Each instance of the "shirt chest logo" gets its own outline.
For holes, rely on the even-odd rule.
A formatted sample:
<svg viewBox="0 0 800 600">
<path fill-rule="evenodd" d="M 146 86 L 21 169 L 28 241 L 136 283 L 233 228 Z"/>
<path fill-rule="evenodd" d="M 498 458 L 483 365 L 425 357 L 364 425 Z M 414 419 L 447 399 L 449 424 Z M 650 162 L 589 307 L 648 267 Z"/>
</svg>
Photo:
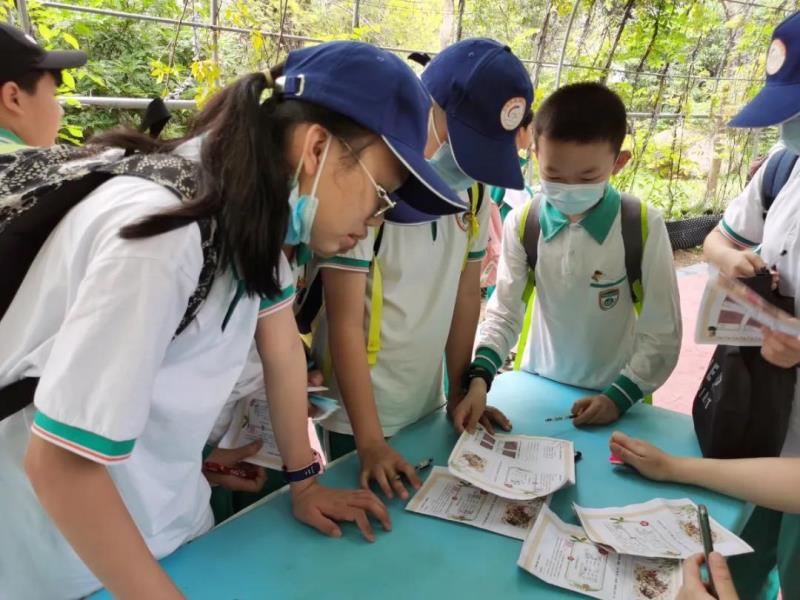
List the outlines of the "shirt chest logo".
<svg viewBox="0 0 800 600">
<path fill-rule="evenodd" d="M 601 310 L 608 311 L 616 306 L 620 297 L 620 288 L 613 288 L 600 291 L 598 294 L 598 303 Z"/>
</svg>

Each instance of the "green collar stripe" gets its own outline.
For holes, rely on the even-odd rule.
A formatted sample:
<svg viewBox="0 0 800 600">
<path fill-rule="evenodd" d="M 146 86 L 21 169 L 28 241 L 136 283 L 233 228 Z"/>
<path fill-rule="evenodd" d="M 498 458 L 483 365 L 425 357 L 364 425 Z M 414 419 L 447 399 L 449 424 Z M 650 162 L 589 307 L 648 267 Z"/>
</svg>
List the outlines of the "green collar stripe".
<svg viewBox="0 0 800 600">
<path fill-rule="evenodd" d="M 609 183 L 606 188 L 606 192 L 600 202 L 587 213 L 579 223 L 600 245 L 604 242 L 620 210 L 621 196 Z M 548 202 L 544 202 L 541 209 L 540 223 L 541 231 L 545 241 L 549 241 L 570 223 L 569 219 Z"/>
<path fill-rule="evenodd" d="M 10 144 L 25 145 L 22 139 L 12 132 L 6 129 L 0 128 L 0 145 L 5 143 Z"/>
<path fill-rule="evenodd" d="M 34 418 L 33 429 L 41 436 L 61 446 L 86 454 L 103 461 L 122 461 L 131 454 L 136 440 L 116 441 L 85 430 L 65 424 L 50 418 L 38 410 Z"/>
</svg>

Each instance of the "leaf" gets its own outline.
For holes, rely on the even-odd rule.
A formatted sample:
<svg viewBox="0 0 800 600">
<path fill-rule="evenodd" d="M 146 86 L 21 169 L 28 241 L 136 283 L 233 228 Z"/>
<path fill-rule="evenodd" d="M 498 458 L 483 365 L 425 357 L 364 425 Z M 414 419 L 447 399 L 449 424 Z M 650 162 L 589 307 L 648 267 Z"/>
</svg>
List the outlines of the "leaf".
<svg viewBox="0 0 800 600">
<path fill-rule="evenodd" d="M 71 46 L 75 49 L 79 49 L 79 44 L 77 40 L 74 36 L 67 32 L 62 32 L 61 37 Z"/>
<path fill-rule="evenodd" d="M 38 29 L 39 32 L 46 42 L 50 42 L 56 34 L 50 28 L 43 24 L 39 24 Z"/>
<path fill-rule="evenodd" d="M 61 72 L 63 82 L 67 89 L 71 91 L 74 91 L 76 87 L 75 79 L 68 69 Z"/>
</svg>

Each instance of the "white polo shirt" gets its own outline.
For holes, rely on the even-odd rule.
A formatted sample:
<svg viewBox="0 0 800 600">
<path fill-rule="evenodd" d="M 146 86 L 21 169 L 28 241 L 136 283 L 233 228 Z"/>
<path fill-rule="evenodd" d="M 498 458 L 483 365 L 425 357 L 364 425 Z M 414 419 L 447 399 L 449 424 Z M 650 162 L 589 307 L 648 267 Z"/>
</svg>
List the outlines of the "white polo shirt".
<svg viewBox="0 0 800 600">
<path fill-rule="evenodd" d="M 0 422 L 0 596 L 15 599 L 76 598 L 101 587 L 41 507 L 22 467 L 30 433 L 107 467 L 129 512 L 153 554 L 159 559 L 213 526 L 208 484 L 201 472 L 201 454 L 216 419 L 239 376 L 253 338 L 260 302 L 242 294 L 229 315 L 239 285 L 229 268 L 217 274 L 207 298 L 192 323 L 177 337 L 172 338 L 196 287 L 203 261 L 199 229 L 194 225 L 142 240 L 122 240 L 118 235 L 120 227 L 177 205 L 179 200 L 165 188 L 139 178 L 117 177 L 104 184 L 69 212 L 50 235 L 32 265 L 0 325 L 0 388 L 25 377 L 40 377 L 34 404 Z M 286 291 L 273 304 L 292 302 L 288 264 L 282 270 Z"/>
<path fill-rule="evenodd" d="M 645 301 L 637 319 L 625 270 L 625 254 L 621 228 L 619 196 L 610 192 L 578 223 L 572 223 L 545 200 L 541 205 L 541 227 L 535 276 L 535 303 L 526 345 L 522 349 L 521 368 L 565 384 L 602 391 L 611 397 L 623 412 L 664 383 L 674 368 L 679 355 L 682 331 L 678 290 L 671 248 L 663 218 L 658 210 L 648 207 L 648 235 L 642 258 L 642 283 Z M 486 367 L 493 372 L 499 368 L 520 334 L 525 308 L 522 298 L 527 282 L 529 269 L 519 230 L 524 207 L 511 210 L 504 223 L 503 244 L 495 292 L 490 300 L 478 334 L 476 361 L 485 361 Z"/>
<path fill-rule="evenodd" d="M 719 228 L 724 235 L 741 247 L 751 248 L 760 245 L 760 254 L 768 266 L 777 268 L 780 275 L 779 289 L 781 294 L 795 298 L 795 314 L 800 316 L 800 235 L 800 160 L 796 163 L 789 179 L 775 199 L 764 221 L 761 191 L 767 161 L 765 161 L 741 194 L 729 203 Z M 796 386 L 788 433 L 781 456 L 800 456 L 800 386 Z M 773 152 L 783 146 L 778 146 Z"/>
<path fill-rule="evenodd" d="M 489 193 L 485 193 L 477 217 L 479 228 L 476 236 L 468 240 L 466 213 L 443 217 L 429 224 L 404 226 L 386 223 L 383 227 L 383 235 L 377 258 L 380 262 L 383 288 L 383 303 L 380 334 L 381 346 L 376 363 L 371 369 L 371 379 L 378 412 L 384 435 L 389 437 L 445 403 L 443 392 L 443 359 L 464 261 L 481 261 L 486 251 L 490 205 Z M 371 231 L 367 238 L 346 254 L 319 261 L 315 267 L 361 271 L 368 274 L 365 304 L 365 341 L 370 320 L 373 279 L 371 269 L 376 231 Z M 327 314 L 323 310 L 314 332 L 313 351 L 316 360 L 323 368 L 330 391 L 326 394 L 341 400 L 341 394 L 332 371 L 329 351 Z M 322 424 L 325 428 L 338 433 L 353 434 L 345 409 L 339 410 Z"/>
</svg>

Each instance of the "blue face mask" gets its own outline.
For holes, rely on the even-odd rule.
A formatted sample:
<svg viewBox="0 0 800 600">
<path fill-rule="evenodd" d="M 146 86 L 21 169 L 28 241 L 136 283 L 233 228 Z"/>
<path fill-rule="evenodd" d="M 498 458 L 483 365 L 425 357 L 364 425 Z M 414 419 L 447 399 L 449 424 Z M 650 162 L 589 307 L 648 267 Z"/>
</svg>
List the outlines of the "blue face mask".
<svg viewBox="0 0 800 600">
<path fill-rule="evenodd" d="M 785 146 L 791 151 L 797 154 L 800 154 L 800 114 L 780 125 L 780 137 Z"/>
<path fill-rule="evenodd" d="M 433 118 L 432 112 L 429 121 L 429 126 L 432 130 L 435 138 L 440 145 L 438 149 L 435 153 L 427 162 L 435 169 L 437 173 L 454 191 L 459 192 L 469 189 L 474 182 L 474 180 L 461 171 L 455 159 L 449 140 L 442 142 L 438 135 Z"/>
<path fill-rule="evenodd" d="M 293 179 L 291 192 L 288 200 L 290 208 L 289 220 L 283 244 L 294 246 L 301 244 L 309 245 L 312 230 L 319 202 L 316 193 L 322 171 L 326 161 L 332 138 L 329 138 L 323 151 L 319 166 L 313 182 L 310 194 L 299 195 L 299 176 L 303 163 L 301 158 Z"/>
<path fill-rule="evenodd" d="M 579 215 L 586 212 L 596 205 L 604 197 L 607 181 L 585 184 L 568 184 L 541 180 L 540 183 L 542 192 L 550 203 L 560 212 L 565 215 L 572 216 Z"/>
</svg>

